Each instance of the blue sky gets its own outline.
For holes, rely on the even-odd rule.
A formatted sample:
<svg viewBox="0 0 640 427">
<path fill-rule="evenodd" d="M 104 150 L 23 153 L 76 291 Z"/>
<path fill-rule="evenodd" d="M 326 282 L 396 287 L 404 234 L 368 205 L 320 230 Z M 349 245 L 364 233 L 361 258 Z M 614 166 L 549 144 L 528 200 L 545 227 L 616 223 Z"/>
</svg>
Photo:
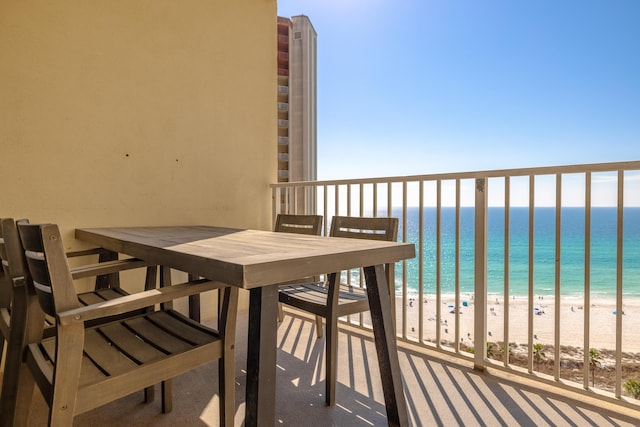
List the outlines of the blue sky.
<svg viewBox="0 0 640 427">
<path fill-rule="evenodd" d="M 640 160 L 640 0 L 278 0 L 278 16 L 308 15 L 318 34 L 318 179 L 332 179 L 407 175 L 635 160 Z"/>
</svg>

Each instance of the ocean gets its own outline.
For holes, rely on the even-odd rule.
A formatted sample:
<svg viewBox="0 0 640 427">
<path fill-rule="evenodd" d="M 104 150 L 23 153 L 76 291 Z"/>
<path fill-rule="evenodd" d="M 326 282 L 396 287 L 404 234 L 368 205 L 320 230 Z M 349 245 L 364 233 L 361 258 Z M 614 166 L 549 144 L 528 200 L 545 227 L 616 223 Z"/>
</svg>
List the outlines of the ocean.
<svg viewBox="0 0 640 427">
<path fill-rule="evenodd" d="M 591 244 L 590 287 L 591 296 L 608 298 L 616 296 L 617 211 L 615 207 L 596 207 L 591 209 Z M 568 207 L 561 209 L 560 290 L 562 296 L 584 296 L 585 270 L 585 208 Z M 539 207 L 534 209 L 534 295 L 553 295 L 555 291 L 555 234 L 556 210 L 552 207 Z M 510 212 L 509 296 L 528 295 L 529 255 L 529 207 L 512 207 Z M 623 245 L 623 295 L 627 297 L 640 298 L 640 208 L 624 208 Z M 488 209 L 488 294 L 504 295 L 504 208 L 493 207 Z M 441 292 L 446 294 L 455 292 L 455 208 L 445 206 L 442 210 L 441 225 Z M 463 207 L 460 211 L 460 289 L 462 293 L 473 293 L 474 261 L 474 207 Z M 436 208 L 426 207 L 423 211 L 424 254 L 423 277 L 424 294 L 436 293 Z M 419 239 L 419 208 L 414 207 L 407 210 L 407 241 L 416 244 L 416 253 L 420 252 Z M 407 261 L 407 281 L 409 294 L 417 294 L 419 283 L 418 258 Z M 399 287 L 402 282 L 402 268 L 400 264 L 396 266 L 396 283 Z M 403 239 L 401 211 L 394 211 L 393 215 L 400 219 L 399 241 Z"/>
</svg>

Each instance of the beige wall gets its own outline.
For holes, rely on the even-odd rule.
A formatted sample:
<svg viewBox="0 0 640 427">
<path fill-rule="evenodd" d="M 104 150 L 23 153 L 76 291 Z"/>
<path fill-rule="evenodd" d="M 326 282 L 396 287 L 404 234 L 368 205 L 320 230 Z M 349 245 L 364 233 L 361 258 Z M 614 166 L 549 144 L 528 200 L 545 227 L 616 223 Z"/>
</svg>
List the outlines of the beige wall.
<svg viewBox="0 0 640 427">
<path fill-rule="evenodd" d="M 54 222 L 60 224 L 68 247 L 79 246 L 73 242 L 73 228 L 80 226 L 205 223 L 269 229 L 271 225 L 269 184 L 276 179 L 276 0 L 145 0 L 59 0 L 0 0 L 0 177 L 2 184 L 0 217 L 28 217 L 34 222 Z"/>
<path fill-rule="evenodd" d="M 83 246 L 73 240 L 73 228 L 81 226 L 135 225 L 146 224 L 209 224 L 270 229 L 271 225 L 271 199 L 268 185 L 276 179 L 276 0 L 91 0 L 0 0 L 0 181 L 2 186 L 0 217 L 30 218 L 32 222 L 58 222 L 68 248 Z M 142 282 L 139 274 L 123 281 L 126 288 Z M 84 282 L 77 285 L 84 289 L 91 284 Z"/>
</svg>

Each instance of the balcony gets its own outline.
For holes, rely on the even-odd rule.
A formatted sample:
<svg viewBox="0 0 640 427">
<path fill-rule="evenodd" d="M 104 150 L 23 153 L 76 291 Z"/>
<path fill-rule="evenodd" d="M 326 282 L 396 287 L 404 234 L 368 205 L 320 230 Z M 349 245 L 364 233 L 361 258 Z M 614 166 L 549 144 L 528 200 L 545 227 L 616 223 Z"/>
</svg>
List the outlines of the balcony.
<svg viewBox="0 0 640 427">
<path fill-rule="evenodd" d="M 417 258 L 396 265 L 396 311 L 398 339 L 426 353 L 434 351 L 445 359 L 472 365 L 477 371 L 514 375 L 515 381 L 551 388 L 550 392 L 562 394 L 568 391 L 583 396 L 596 397 L 597 405 L 639 408 L 638 403 L 626 390 L 628 382 L 640 379 L 640 333 L 635 316 L 640 316 L 640 273 L 637 267 L 640 236 L 640 161 L 401 177 L 272 184 L 274 213 L 318 213 L 325 217 L 324 234 L 328 232 L 332 215 L 371 216 L 397 216 L 400 220 L 399 240 L 416 243 Z M 346 325 L 369 329 L 367 316 L 343 319 Z M 360 284 L 357 270 L 342 278 Z"/>
<path fill-rule="evenodd" d="M 278 153 L 278 161 L 283 162 L 288 162 L 289 160 L 289 154 L 287 153 Z"/>
<path fill-rule="evenodd" d="M 289 87 L 287 86 L 282 85 L 278 85 L 278 89 L 277 90 L 279 95 L 288 95 L 289 93 Z"/>
<path fill-rule="evenodd" d="M 431 349 L 401 341 L 399 345 L 400 361 L 404 376 L 410 423 L 414 426 L 441 425 L 507 425 L 540 426 L 557 425 L 630 427 L 637 424 L 640 411 L 611 405 L 596 394 L 586 397 L 578 393 L 508 374 L 500 370 L 477 371 L 469 360 L 456 358 Z M 338 403 L 332 407 L 324 406 L 324 339 L 317 339 L 314 330 L 316 320 L 293 312 L 288 312 L 278 330 L 278 362 L 276 408 L 277 424 L 287 426 L 381 426 L 387 424 L 373 340 L 368 331 L 345 324 L 339 336 L 340 358 L 338 368 Z M 157 426 L 191 425 L 218 426 L 218 392 L 211 378 L 217 378 L 217 365 L 212 363 L 174 379 L 174 401 L 172 413 L 161 414 L 157 386 L 155 402 L 144 404 L 142 392 L 129 396 L 77 417 L 74 424 L 80 425 Z M 240 315 L 238 329 L 236 375 L 236 426 L 243 426 L 246 372 L 246 335 L 247 317 Z M 36 392 L 30 420 L 32 425 L 46 425 L 46 407 L 40 395 Z"/>
<path fill-rule="evenodd" d="M 278 63 L 284 63 L 288 64 L 289 60 L 289 53 L 287 52 L 279 51 L 278 54 Z"/>
<path fill-rule="evenodd" d="M 281 29 L 279 26 L 278 31 L 279 29 L 278 40 L 278 50 L 281 51 L 288 51 L 289 45 L 289 41 L 288 28 L 286 33 L 281 33 Z"/>
<path fill-rule="evenodd" d="M 392 216 L 400 218 L 400 240 L 415 242 L 418 258 L 396 265 L 396 322 L 401 369 L 411 425 L 523 425 L 634 426 L 640 418 L 640 404 L 625 391 L 626 380 L 636 379 L 640 358 L 639 305 L 637 248 L 640 219 L 640 161 L 630 162 L 352 180 L 282 183 L 272 184 L 274 212 L 317 213 L 324 215 L 326 235 L 333 214 Z M 374 345 L 367 315 L 342 320 L 339 336 L 338 405 L 324 406 L 324 338 L 316 339 L 314 318 L 289 309 L 278 328 L 277 423 L 284 425 L 386 425 L 386 415 Z M 142 395 L 124 398 L 76 418 L 79 425 L 96 425 L 107 420 L 114 425 L 217 425 L 218 392 L 210 379 L 217 375 L 217 365 L 211 364 L 174 379 L 174 412 L 160 416 L 160 401 L 142 405 Z M 237 390 L 236 425 L 243 425 L 246 372 L 246 313 L 239 319 L 236 374 Z M 34 425 L 46 424 L 46 409 L 41 397 L 36 397 L 32 414 Z M 613 265 L 612 276 L 598 271 L 603 257 Z M 355 270 L 343 278 L 359 284 L 360 274 Z M 571 287 L 581 286 L 581 296 L 565 295 Z M 588 350 L 593 348 L 601 354 L 596 364 Z M 612 307 L 601 297 L 609 291 Z M 572 233 L 581 235 L 577 242 L 571 239 Z"/>
</svg>

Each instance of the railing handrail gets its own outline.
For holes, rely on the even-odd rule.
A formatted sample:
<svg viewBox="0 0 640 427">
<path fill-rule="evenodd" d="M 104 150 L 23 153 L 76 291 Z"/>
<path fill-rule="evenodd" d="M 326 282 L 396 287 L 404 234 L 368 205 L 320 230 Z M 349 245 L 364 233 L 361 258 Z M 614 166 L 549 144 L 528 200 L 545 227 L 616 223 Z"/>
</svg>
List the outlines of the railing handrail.
<svg viewBox="0 0 640 427">
<path fill-rule="evenodd" d="M 270 188 L 280 188 L 308 186 L 389 183 L 399 183 L 415 181 L 447 180 L 454 179 L 467 179 L 508 177 L 577 173 L 589 171 L 594 172 L 607 172 L 621 170 L 640 170 L 640 160 L 633 161 L 586 164 L 555 166 L 548 166 L 510 169 L 486 170 L 466 172 L 442 173 L 414 175 L 385 177 L 359 178 L 349 179 L 304 181 L 271 183 Z"/>
</svg>

